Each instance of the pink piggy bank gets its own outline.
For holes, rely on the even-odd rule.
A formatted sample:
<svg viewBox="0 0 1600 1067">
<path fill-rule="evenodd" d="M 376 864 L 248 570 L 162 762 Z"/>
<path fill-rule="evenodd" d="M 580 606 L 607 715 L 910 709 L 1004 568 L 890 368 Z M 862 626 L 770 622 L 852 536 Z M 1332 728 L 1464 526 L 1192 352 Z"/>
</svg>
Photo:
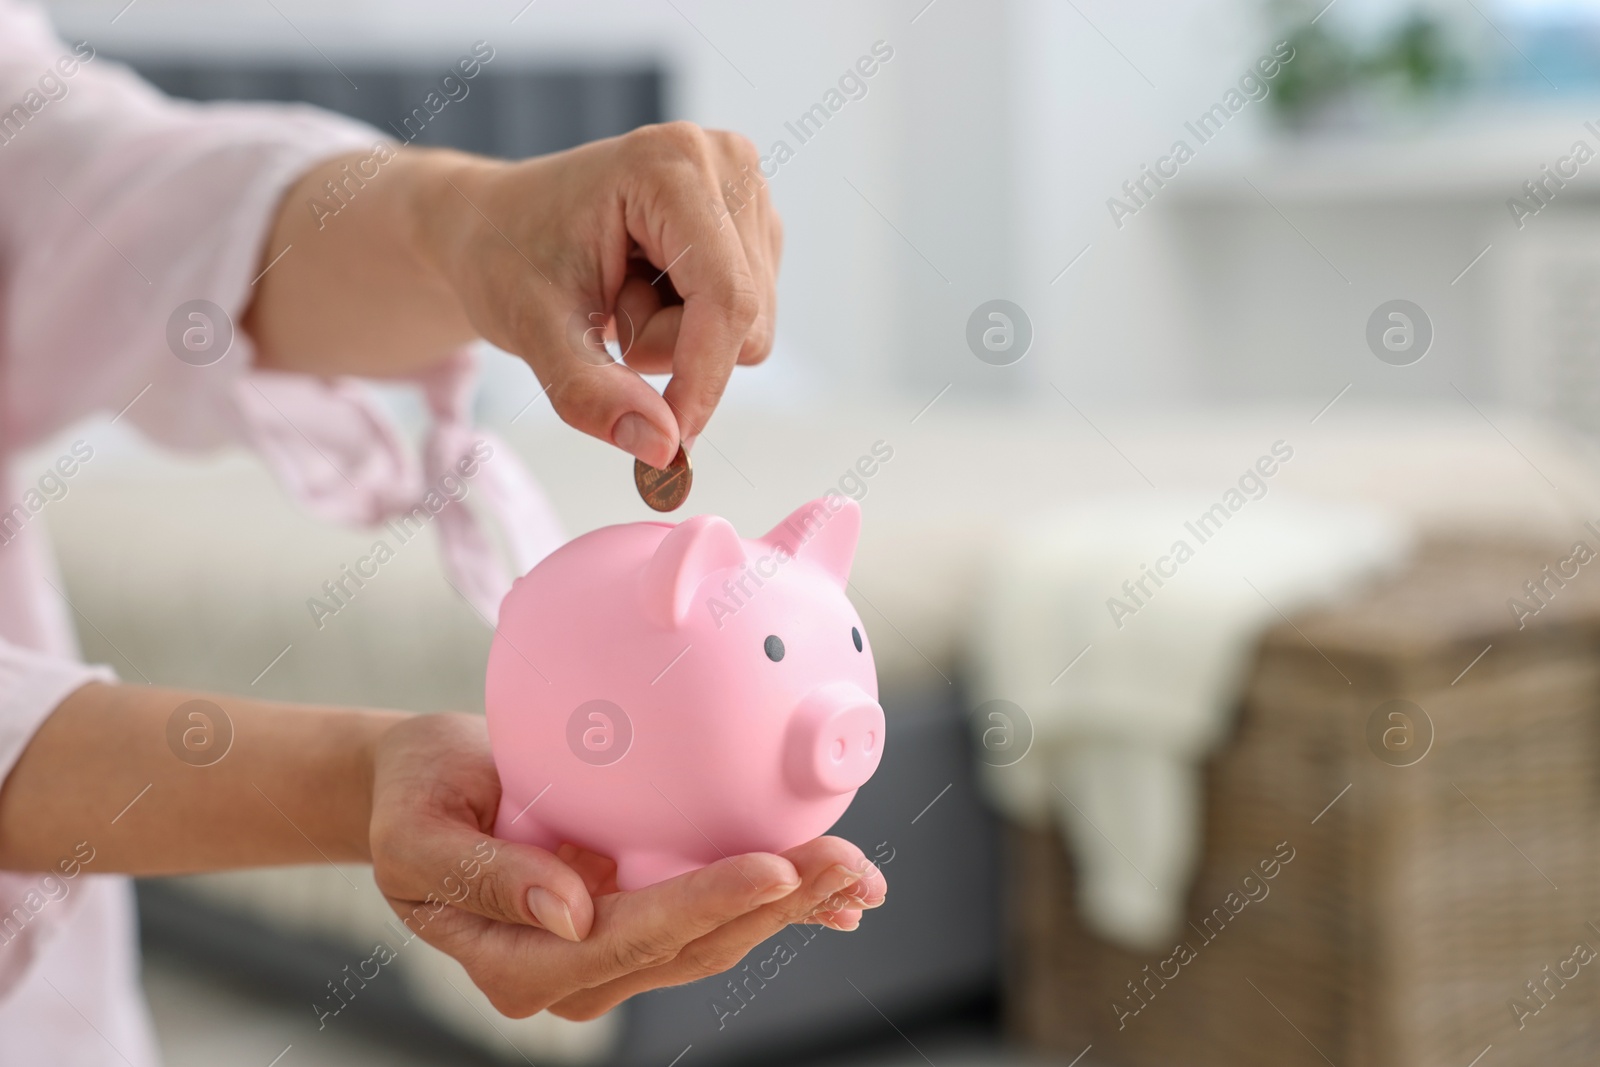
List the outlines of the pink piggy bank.
<svg viewBox="0 0 1600 1067">
<path fill-rule="evenodd" d="M 561 547 L 517 581 L 503 602 L 486 674 L 488 732 L 502 787 L 495 835 L 553 850 L 565 841 L 615 859 L 620 889 L 638 889 L 742 852 L 781 852 L 822 834 L 839 818 L 880 763 L 886 733 L 873 660 L 862 623 L 844 592 L 862 521 L 855 501 L 834 494 L 803 506 L 759 540 L 742 540 L 725 519 L 702 515 L 677 524 L 644 522 L 600 528 Z"/>
</svg>

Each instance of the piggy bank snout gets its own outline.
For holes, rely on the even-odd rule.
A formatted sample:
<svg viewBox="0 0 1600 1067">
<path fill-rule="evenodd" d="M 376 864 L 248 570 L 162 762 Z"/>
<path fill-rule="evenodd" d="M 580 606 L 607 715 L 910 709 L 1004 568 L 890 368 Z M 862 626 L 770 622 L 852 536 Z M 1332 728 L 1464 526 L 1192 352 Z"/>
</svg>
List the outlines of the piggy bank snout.
<svg viewBox="0 0 1600 1067">
<path fill-rule="evenodd" d="M 828 796 L 846 794 L 862 786 L 878 768 L 884 745 L 885 717 L 879 704 L 853 683 L 836 683 L 820 687 L 806 696 L 795 709 L 786 737 L 785 770 L 789 784 L 802 796 Z"/>
</svg>

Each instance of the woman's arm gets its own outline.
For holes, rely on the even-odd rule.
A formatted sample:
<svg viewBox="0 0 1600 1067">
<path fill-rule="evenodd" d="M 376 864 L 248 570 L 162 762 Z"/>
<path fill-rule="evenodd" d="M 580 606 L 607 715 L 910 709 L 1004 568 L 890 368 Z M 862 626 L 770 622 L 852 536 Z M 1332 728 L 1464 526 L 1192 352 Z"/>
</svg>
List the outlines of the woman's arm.
<svg viewBox="0 0 1600 1067">
<path fill-rule="evenodd" d="M 610 860 L 563 845 L 560 855 L 491 837 L 500 787 L 481 717 L 304 707 L 138 686 L 90 684 L 75 691 L 43 722 L 0 789 L 0 869 L 53 870 L 85 841 L 95 850 L 91 873 L 168 873 L 277 864 L 371 861 L 377 886 L 412 934 L 457 958 L 500 1011 L 519 1017 L 548 1008 L 570 1017 L 593 1017 L 643 989 L 690 981 L 725 969 L 790 922 L 819 921 L 838 929 L 854 929 L 862 909 L 884 899 L 884 880 L 854 845 L 823 837 L 784 854 L 745 854 L 637 892 L 617 892 Z M 169 742 L 168 722 L 177 707 L 197 698 L 214 703 L 231 723 L 232 744 L 217 761 L 201 767 L 180 757 Z"/>
<path fill-rule="evenodd" d="M 771 349 L 781 226 L 768 200 L 752 144 L 738 136 L 676 122 L 513 164 L 441 150 L 383 148 L 333 158 L 311 169 L 285 195 L 263 257 L 264 276 L 244 324 L 256 341 L 259 365 L 286 370 L 383 376 L 419 371 L 462 342 L 481 336 L 528 361 L 564 420 L 657 466 L 666 466 L 682 437 L 691 442 L 712 413 L 735 363 L 759 363 Z M 618 311 L 626 362 L 614 365 L 583 343 L 585 331 Z M 663 397 L 636 373 L 673 373 Z"/>
<path fill-rule="evenodd" d="M 79 841 L 88 841 L 96 851 L 95 870 L 147 875 L 281 864 L 371 861 L 368 841 L 375 748 L 384 731 L 405 717 L 400 713 L 279 704 L 211 694 L 202 698 L 225 714 L 227 722 L 188 720 L 185 729 L 210 730 L 213 739 L 233 735 L 224 757 L 205 767 L 183 761 L 168 745 L 168 721 L 178 707 L 198 694 L 136 685 L 89 684 L 76 691 L 45 720 L 0 789 L 0 868 L 48 870 Z"/>
</svg>

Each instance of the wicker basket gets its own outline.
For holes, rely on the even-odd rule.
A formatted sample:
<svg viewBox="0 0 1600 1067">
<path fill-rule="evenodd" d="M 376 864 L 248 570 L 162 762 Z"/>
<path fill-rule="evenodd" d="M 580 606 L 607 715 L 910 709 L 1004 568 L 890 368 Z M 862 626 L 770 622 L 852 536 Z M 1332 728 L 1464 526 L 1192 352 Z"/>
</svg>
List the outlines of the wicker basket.
<svg viewBox="0 0 1600 1067">
<path fill-rule="evenodd" d="M 1443 1067 L 1592 1064 L 1600 1057 L 1600 957 L 1600 939 L 1600 559 L 1585 566 L 1520 630 L 1507 602 L 1547 565 L 1569 554 L 1505 546 L 1433 545 L 1400 577 L 1350 603 L 1276 627 L 1264 639 L 1233 738 L 1208 768 L 1205 858 L 1189 900 L 1188 951 L 1136 955 L 1087 935 L 1076 919 L 1071 867 L 1055 832 L 1012 830 L 1007 980 L 1007 1023 L 1015 1036 L 1070 1058 L 1094 1046 L 1085 1062 L 1129 1067 L 1230 1066 Z M 1378 757 L 1369 743 L 1369 718 L 1393 698 L 1415 702 L 1431 720 L 1434 740 L 1425 755 Z"/>
</svg>

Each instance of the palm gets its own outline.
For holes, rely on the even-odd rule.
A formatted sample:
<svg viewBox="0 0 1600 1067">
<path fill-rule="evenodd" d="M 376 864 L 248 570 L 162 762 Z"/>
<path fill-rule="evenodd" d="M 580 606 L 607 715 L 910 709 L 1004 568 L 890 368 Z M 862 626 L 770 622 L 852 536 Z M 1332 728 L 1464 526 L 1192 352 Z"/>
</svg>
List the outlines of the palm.
<svg viewBox="0 0 1600 1067">
<path fill-rule="evenodd" d="M 620 893 L 612 860 L 565 844 L 556 852 L 489 838 L 500 789 L 481 718 L 430 715 L 396 726 L 380 751 L 374 788 L 373 847 L 375 877 L 391 906 L 423 940 L 458 960 L 499 1011 L 518 1018 L 547 1008 L 567 1018 L 593 1018 L 640 991 L 694 980 L 731 968 L 751 949 L 793 922 L 817 921 L 841 930 L 855 928 L 862 908 L 880 905 L 886 888 L 882 877 L 855 846 L 838 838 L 821 837 L 778 856 L 759 853 L 735 857 L 643 889 Z M 541 927 L 526 898 L 532 886 L 553 892 L 569 905 L 573 940 Z M 487 856 L 480 864 L 460 860 L 460 856 Z"/>
</svg>

